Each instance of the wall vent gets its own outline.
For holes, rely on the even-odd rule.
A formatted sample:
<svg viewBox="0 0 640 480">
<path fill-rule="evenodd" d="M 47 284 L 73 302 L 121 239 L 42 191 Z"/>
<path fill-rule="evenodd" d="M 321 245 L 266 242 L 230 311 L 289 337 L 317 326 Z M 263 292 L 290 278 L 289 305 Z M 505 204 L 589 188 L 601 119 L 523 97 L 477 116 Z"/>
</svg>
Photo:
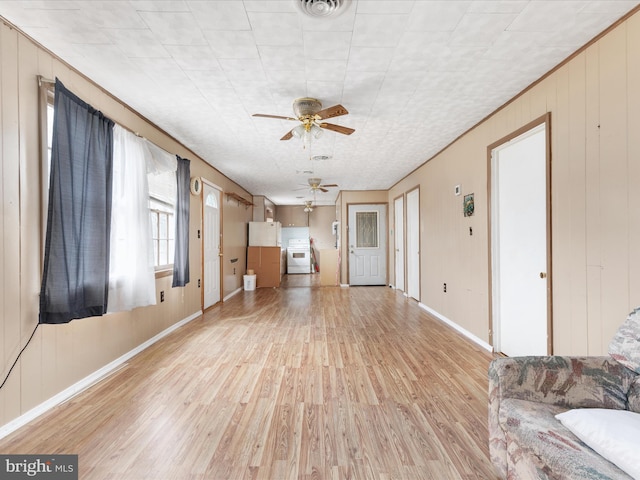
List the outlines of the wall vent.
<svg viewBox="0 0 640 480">
<path fill-rule="evenodd" d="M 302 12 L 309 16 L 317 18 L 336 16 L 345 10 L 350 0 L 294 0 Z"/>
</svg>

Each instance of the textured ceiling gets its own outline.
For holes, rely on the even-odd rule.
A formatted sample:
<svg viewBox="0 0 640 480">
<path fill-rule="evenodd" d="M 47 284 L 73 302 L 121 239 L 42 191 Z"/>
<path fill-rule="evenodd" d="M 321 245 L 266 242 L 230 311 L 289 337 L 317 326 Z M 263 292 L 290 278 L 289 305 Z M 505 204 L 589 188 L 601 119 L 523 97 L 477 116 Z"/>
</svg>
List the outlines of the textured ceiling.
<svg viewBox="0 0 640 480">
<path fill-rule="evenodd" d="M 332 204 L 339 190 L 387 189 L 455 139 L 639 4 L 635 1 L 447 0 L 352 0 L 338 16 L 321 19 L 308 17 L 297 8 L 298 0 L 173 1 L 169 0 L 110 1 L 0 1 L 0 15 L 167 132 L 254 195 L 264 195 L 277 204 L 300 204 L 315 197 L 304 186 L 312 175 L 339 187 L 316 193 L 316 204 Z M 350 136 L 328 131 L 304 150 L 301 140 L 279 141 L 297 122 L 253 117 L 253 112 L 293 117 L 292 100 L 306 96 L 318 98 L 327 107 L 341 103 L 350 113 L 328 121 L 356 129 Z M 323 160 L 310 160 L 315 155 L 331 157 Z"/>
</svg>

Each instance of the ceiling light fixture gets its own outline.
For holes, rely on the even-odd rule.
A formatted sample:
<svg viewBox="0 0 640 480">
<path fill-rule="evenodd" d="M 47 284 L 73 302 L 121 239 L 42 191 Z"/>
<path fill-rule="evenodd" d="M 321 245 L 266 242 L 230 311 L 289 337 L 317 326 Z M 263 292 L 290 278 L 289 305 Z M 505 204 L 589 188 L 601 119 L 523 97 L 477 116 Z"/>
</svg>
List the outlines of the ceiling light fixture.
<svg viewBox="0 0 640 480">
<path fill-rule="evenodd" d="M 305 201 L 304 210 L 304 212 L 309 213 L 313 211 L 312 201 Z"/>
<path fill-rule="evenodd" d="M 294 137 L 302 139 L 303 143 L 303 148 L 311 147 L 310 146 L 313 138 L 318 139 L 323 134 L 323 130 L 319 126 L 314 123 L 302 123 L 290 131 Z"/>
</svg>

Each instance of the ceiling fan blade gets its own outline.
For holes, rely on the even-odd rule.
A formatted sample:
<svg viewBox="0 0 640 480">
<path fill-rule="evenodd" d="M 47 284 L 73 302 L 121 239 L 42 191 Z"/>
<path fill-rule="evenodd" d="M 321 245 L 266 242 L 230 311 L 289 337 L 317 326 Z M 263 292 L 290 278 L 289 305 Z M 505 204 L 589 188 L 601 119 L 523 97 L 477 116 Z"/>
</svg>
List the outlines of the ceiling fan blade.
<svg viewBox="0 0 640 480">
<path fill-rule="evenodd" d="M 338 185 L 336 184 L 324 184 L 319 186 L 327 188 L 332 187 L 338 187 Z"/>
<path fill-rule="evenodd" d="M 321 192 L 327 193 L 328 191 L 327 189 L 320 187 L 318 187 L 318 190 L 323 191 Z"/>
<path fill-rule="evenodd" d="M 351 128 L 333 124 L 327 123 L 322 123 L 318 125 L 322 128 L 330 130 L 347 135 L 348 135 L 352 134 L 355 130 Z"/>
<path fill-rule="evenodd" d="M 293 135 L 291 130 L 288 133 L 283 136 L 280 140 L 287 140 L 291 139 Z"/>
<path fill-rule="evenodd" d="M 265 114 L 253 114 L 252 116 L 256 117 L 271 118 L 287 120 L 291 120 L 295 121 L 299 120 L 297 118 L 281 116 Z"/>
<path fill-rule="evenodd" d="M 341 105 L 337 105 L 321 110 L 315 114 L 319 119 L 325 119 L 332 118 L 348 114 L 349 113 L 346 108 Z"/>
</svg>

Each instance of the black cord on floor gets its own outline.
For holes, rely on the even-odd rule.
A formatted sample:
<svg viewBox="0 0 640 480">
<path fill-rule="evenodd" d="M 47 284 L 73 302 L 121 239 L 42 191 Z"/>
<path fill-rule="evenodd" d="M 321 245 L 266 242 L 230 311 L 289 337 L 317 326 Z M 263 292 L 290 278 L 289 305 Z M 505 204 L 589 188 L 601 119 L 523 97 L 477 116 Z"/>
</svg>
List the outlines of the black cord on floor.
<svg viewBox="0 0 640 480">
<path fill-rule="evenodd" d="M 38 323 L 32 333 L 29 339 L 19 353 L 16 359 L 11 367 L 8 372 L 5 378 L 0 386 L 0 389 L 2 389 L 7 381 L 10 375 L 21 356 L 24 351 L 27 347 L 31 341 L 40 323 Z"/>
</svg>

